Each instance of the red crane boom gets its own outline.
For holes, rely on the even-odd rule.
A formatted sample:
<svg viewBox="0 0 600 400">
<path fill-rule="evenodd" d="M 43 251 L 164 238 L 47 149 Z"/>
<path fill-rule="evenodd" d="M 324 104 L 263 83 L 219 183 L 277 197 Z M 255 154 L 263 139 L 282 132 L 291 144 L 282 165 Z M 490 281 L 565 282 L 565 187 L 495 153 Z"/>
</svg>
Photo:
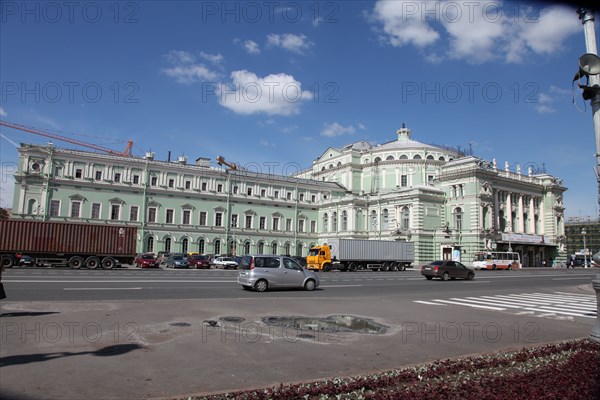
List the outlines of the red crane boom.
<svg viewBox="0 0 600 400">
<path fill-rule="evenodd" d="M 114 155 L 125 156 L 132 156 L 132 151 L 133 141 L 129 139 L 126 149 L 122 152 L 114 150 L 97 145 L 66 137 L 31 127 L 0 120 L 0 125 L 11 128 L 39 135 L 51 138 L 94 149 L 103 152 Z"/>
</svg>

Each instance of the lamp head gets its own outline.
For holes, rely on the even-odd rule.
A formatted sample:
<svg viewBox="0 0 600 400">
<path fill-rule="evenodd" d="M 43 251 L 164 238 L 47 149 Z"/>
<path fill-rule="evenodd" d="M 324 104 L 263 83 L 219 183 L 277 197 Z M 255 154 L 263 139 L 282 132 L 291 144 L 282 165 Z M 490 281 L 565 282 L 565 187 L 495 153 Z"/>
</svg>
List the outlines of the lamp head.
<svg viewBox="0 0 600 400">
<path fill-rule="evenodd" d="M 588 77 L 591 75 L 598 75 L 600 72 L 600 58 L 598 55 L 591 53 L 586 53 L 579 58 L 579 71 L 575 76 L 574 81 L 584 76 Z"/>
</svg>

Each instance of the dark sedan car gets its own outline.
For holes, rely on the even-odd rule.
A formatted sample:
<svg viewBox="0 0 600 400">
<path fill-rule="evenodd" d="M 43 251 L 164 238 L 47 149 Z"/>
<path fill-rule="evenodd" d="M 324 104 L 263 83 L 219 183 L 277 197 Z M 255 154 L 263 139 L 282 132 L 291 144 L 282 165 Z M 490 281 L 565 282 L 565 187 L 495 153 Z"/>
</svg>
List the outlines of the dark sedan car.
<svg viewBox="0 0 600 400">
<path fill-rule="evenodd" d="M 187 258 L 190 267 L 198 269 L 205 268 L 207 269 L 210 268 L 210 262 L 208 257 L 204 255 L 200 255 L 196 254 L 197 255 L 191 255 Z"/>
<path fill-rule="evenodd" d="M 475 275 L 474 271 L 468 268 L 459 262 L 450 260 L 442 260 L 438 261 L 435 261 L 427 265 L 423 265 L 421 269 L 421 273 L 428 281 L 435 277 L 446 281 L 450 279 L 463 278 L 469 280 L 474 279 Z"/>
</svg>

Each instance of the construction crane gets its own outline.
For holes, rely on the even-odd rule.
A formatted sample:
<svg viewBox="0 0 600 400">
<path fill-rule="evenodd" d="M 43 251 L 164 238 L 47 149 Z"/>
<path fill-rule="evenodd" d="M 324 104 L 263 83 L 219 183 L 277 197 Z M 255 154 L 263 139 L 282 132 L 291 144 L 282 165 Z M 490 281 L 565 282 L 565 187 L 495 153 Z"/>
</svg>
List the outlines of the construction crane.
<svg viewBox="0 0 600 400">
<path fill-rule="evenodd" d="M 233 163 L 229 163 L 225 161 L 225 159 L 221 156 L 216 157 L 216 159 L 219 166 L 225 165 L 225 166 L 229 167 L 230 170 L 237 170 L 238 168 L 237 164 Z"/>
<path fill-rule="evenodd" d="M 90 143 L 88 143 L 38 129 L 2 120 L 0 120 L 0 125 L 14 129 L 23 131 L 59 140 L 85 147 L 91 148 L 109 154 L 123 156 L 132 156 L 133 141 L 129 139 L 127 146 L 123 152 L 121 152 L 114 150 Z"/>
</svg>

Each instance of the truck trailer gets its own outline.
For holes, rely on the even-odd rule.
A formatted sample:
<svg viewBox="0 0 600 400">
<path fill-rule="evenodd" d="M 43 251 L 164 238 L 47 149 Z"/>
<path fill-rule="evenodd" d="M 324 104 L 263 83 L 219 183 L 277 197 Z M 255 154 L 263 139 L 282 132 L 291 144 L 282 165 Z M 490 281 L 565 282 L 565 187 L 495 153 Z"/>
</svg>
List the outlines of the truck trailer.
<svg viewBox="0 0 600 400">
<path fill-rule="evenodd" d="M 89 269 L 101 268 L 110 269 L 121 264 L 131 264 L 134 260 L 136 248 L 137 228 L 133 227 L 98 224 L 7 219 L 0 221 L 0 248 L 1 264 L 5 269 L 17 265 L 22 255 L 27 255 L 33 258 L 33 266 L 68 266 L 72 268 L 78 268 L 85 267 Z"/>
<path fill-rule="evenodd" d="M 365 269 L 380 271 L 397 271 L 404 270 L 411 265 L 414 260 L 414 243 L 405 241 L 350 239 L 331 239 L 326 244 L 311 247 L 307 259 L 307 269 L 322 271 L 330 271 L 336 269 L 343 271 L 353 271 Z"/>
</svg>

